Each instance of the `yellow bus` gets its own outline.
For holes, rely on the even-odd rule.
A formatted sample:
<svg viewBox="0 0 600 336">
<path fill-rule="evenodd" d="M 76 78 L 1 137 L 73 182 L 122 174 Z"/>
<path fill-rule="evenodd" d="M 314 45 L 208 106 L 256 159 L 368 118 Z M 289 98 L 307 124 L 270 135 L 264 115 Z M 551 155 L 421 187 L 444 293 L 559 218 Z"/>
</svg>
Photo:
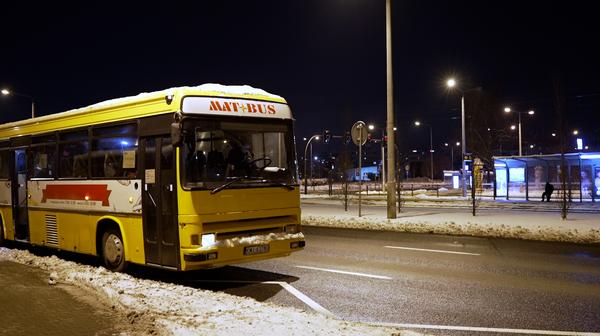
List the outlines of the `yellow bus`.
<svg viewBox="0 0 600 336">
<path fill-rule="evenodd" d="M 128 263 L 147 265 L 182 271 L 214 267 L 287 255 L 303 249 L 305 243 L 300 224 L 299 189 L 291 110 L 283 98 L 249 86 L 231 86 L 205 84 L 195 87 L 182 87 L 111 100 L 71 111 L 0 125 L 0 241 L 4 239 L 98 256 L 109 270 L 122 271 Z"/>
</svg>

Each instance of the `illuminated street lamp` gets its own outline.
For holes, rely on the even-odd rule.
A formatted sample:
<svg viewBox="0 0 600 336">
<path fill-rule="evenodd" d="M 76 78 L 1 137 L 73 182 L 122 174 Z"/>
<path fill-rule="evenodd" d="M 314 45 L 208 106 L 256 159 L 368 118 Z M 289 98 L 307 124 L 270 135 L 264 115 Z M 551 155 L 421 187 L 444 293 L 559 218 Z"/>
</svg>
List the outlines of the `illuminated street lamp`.
<svg viewBox="0 0 600 336">
<path fill-rule="evenodd" d="M 432 128 L 431 124 L 423 124 L 424 125 L 428 126 L 430 131 L 430 157 L 431 175 L 431 179 L 433 182 L 433 156 L 432 137 Z M 415 121 L 414 124 L 418 127 L 422 125 L 422 123 L 419 121 Z"/>
<path fill-rule="evenodd" d="M 465 121 L 465 106 L 464 91 L 457 86 L 457 82 L 453 77 L 447 80 L 446 84 L 448 88 L 458 90 L 461 94 L 461 124 L 462 146 L 462 156 L 461 175 L 462 183 L 463 197 L 466 197 L 467 190 L 466 185 L 466 171 L 465 166 L 466 148 L 467 142 L 466 144 Z"/>
<path fill-rule="evenodd" d="M 578 135 L 579 133 L 579 131 L 577 130 L 573 130 L 573 135 Z"/>
<path fill-rule="evenodd" d="M 304 193 L 307 194 L 307 166 L 306 161 L 307 153 L 309 145 L 310 145 L 311 150 L 310 157 L 313 157 L 312 149 L 312 145 L 311 143 L 313 139 L 315 140 L 319 140 L 320 136 L 318 135 L 313 135 L 308 141 L 305 147 L 304 156 Z M 312 179 L 312 172 L 313 162 L 311 159 L 311 181 Z"/>
<path fill-rule="evenodd" d="M 13 95 L 27 98 L 31 100 L 31 118 L 34 118 L 35 116 L 35 104 L 32 96 L 16 92 L 5 89 L 7 88 L 0 90 L 0 93 L 5 96 Z"/>
<path fill-rule="evenodd" d="M 521 119 L 521 115 L 522 111 L 517 111 L 518 117 L 518 123 L 519 151 L 519 156 L 522 156 L 522 134 Z M 510 107 L 505 107 L 504 110 L 505 113 L 511 113 L 512 111 Z M 532 115 L 536 113 L 532 110 L 528 110 L 527 114 Z M 511 130 L 514 130 L 514 126 L 515 125 L 511 126 Z"/>
<path fill-rule="evenodd" d="M 460 142 L 456 141 L 458 142 L 456 142 L 450 146 L 448 143 L 444 143 L 444 146 L 449 147 L 450 147 L 451 159 L 451 170 L 454 170 L 454 161 L 453 154 L 455 150 L 456 147 L 460 146 Z"/>
</svg>

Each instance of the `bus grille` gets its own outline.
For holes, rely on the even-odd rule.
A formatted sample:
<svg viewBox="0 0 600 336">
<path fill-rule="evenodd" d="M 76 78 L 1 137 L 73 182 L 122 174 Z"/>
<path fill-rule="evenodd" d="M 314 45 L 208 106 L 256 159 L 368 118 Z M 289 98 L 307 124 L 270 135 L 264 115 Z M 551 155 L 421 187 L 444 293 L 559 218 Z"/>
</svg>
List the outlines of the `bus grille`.
<svg viewBox="0 0 600 336">
<path fill-rule="evenodd" d="M 57 220 L 56 215 L 45 215 L 46 233 L 46 243 L 50 245 L 58 245 L 58 231 Z"/>
</svg>

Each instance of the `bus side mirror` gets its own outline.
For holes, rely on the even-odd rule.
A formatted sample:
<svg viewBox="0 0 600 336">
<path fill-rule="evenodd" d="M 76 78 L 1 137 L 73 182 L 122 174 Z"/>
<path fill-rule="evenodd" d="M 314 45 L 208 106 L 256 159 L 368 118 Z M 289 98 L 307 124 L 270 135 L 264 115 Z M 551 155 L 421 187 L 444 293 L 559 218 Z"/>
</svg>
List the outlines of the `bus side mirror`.
<svg viewBox="0 0 600 336">
<path fill-rule="evenodd" d="M 171 126 L 171 142 L 173 146 L 178 146 L 181 144 L 182 140 L 182 136 L 181 123 L 172 123 Z"/>
</svg>

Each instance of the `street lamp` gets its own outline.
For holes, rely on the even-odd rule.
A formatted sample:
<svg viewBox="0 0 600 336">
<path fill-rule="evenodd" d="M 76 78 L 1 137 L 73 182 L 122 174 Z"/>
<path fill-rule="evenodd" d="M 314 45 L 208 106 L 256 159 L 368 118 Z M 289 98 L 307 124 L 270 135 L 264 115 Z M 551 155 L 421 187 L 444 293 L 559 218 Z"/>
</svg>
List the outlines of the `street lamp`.
<svg viewBox="0 0 600 336">
<path fill-rule="evenodd" d="M 431 179 L 433 183 L 433 174 L 434 176 L 433 169 L 433 157 L 432 138 L 432 128 L 431 124 L 423 124 L 424 125 L 428 126 L 430 131 L 430 162 L 431 170 L 430 168 L 431 174 Z M 419 121 L 415 121 L 414 124 L 418 127 L 422 125 L 422 123 Z"/>
<path fill-rule="evenodd" d="M 450 145 L 449 143 L 444 143 L 444 146 L 450 148 L 451 158 L 451 169 L 449 170 L 453 171 L 454 169 L 454 152 L 456 147 L 460 146 L 460 142 L 456 141 L 455 144 Z"/>
<path fill-rule="evenodd" d="M 517 111 L 518 117 L 518 126 L 519 146 L 519 156 L 522 156 L 522 136 L 521 117 L 521 113 L 524 111 Z M 505 113 L 511 113 L 512 109 L 509 107 L 505 107 L 504 110 Z M 532 115 L 536 113 L 532 110 L 528 110 L 527 114 Z M 513 126 L 510 128 L 514 130 Z"/>
<path fill-rule="evenodd" d="M 307 153 L 309 145 L 310 145 L 311 149 L 310 158 L 311 156 L 311 181 L 312 179 L 312 168 L 313 164 L 312 160 L 313 156 L 312 149 L 312 145 L 311 143 L 313 139 L 318 140 L 319 140 L 320 136 L 318 135 L 313 135 L 308 141 L 305 147 L 304 156 L 304 193 L 307 194 L 307 166 L 306 161 Z"/>
<path fill-rule="evenodd" d="M 32 96 L 16 92 L 5 89 L 7 88 L 0 90 L 0 93 L 5 96 L 13 95 L 27 98 L 31 100 L 31 118 L 34 118 L 35 116 L 35 104 Z"/>
<path fill-rule="evenodd" d="M 462 154 L 461 177 L 462 181 L 463 197 L 466 197 L 467 190 L 466 185 L 466 171 L 465 166 L 466 148 L 467 142 L 466 144 L 465 121 L 465 102 L 464 95 L 465 91 L 459 88 L 455 79 L 453 78 L 449 78 L 446 83 L 448 88 L 458 90 L 461 94 L 461 124 L 462 146 Z"/>
<path fill-rule="evenodd" d="M 382 191 L 386 190 L 386 181 L 385 175 L 386 171 L 385 156 L 385 149 L 384 145 L 385 133 L 385 127 L 381 127 L 381 142 L 380 140 L 381 147 L 381 173 Z M 368 124 L 368 129 L 372 131 L 377 127 L 373 124 Z M 394 132 L 396 129 L 396 127 L 394 127 Z"/>
</svg>

